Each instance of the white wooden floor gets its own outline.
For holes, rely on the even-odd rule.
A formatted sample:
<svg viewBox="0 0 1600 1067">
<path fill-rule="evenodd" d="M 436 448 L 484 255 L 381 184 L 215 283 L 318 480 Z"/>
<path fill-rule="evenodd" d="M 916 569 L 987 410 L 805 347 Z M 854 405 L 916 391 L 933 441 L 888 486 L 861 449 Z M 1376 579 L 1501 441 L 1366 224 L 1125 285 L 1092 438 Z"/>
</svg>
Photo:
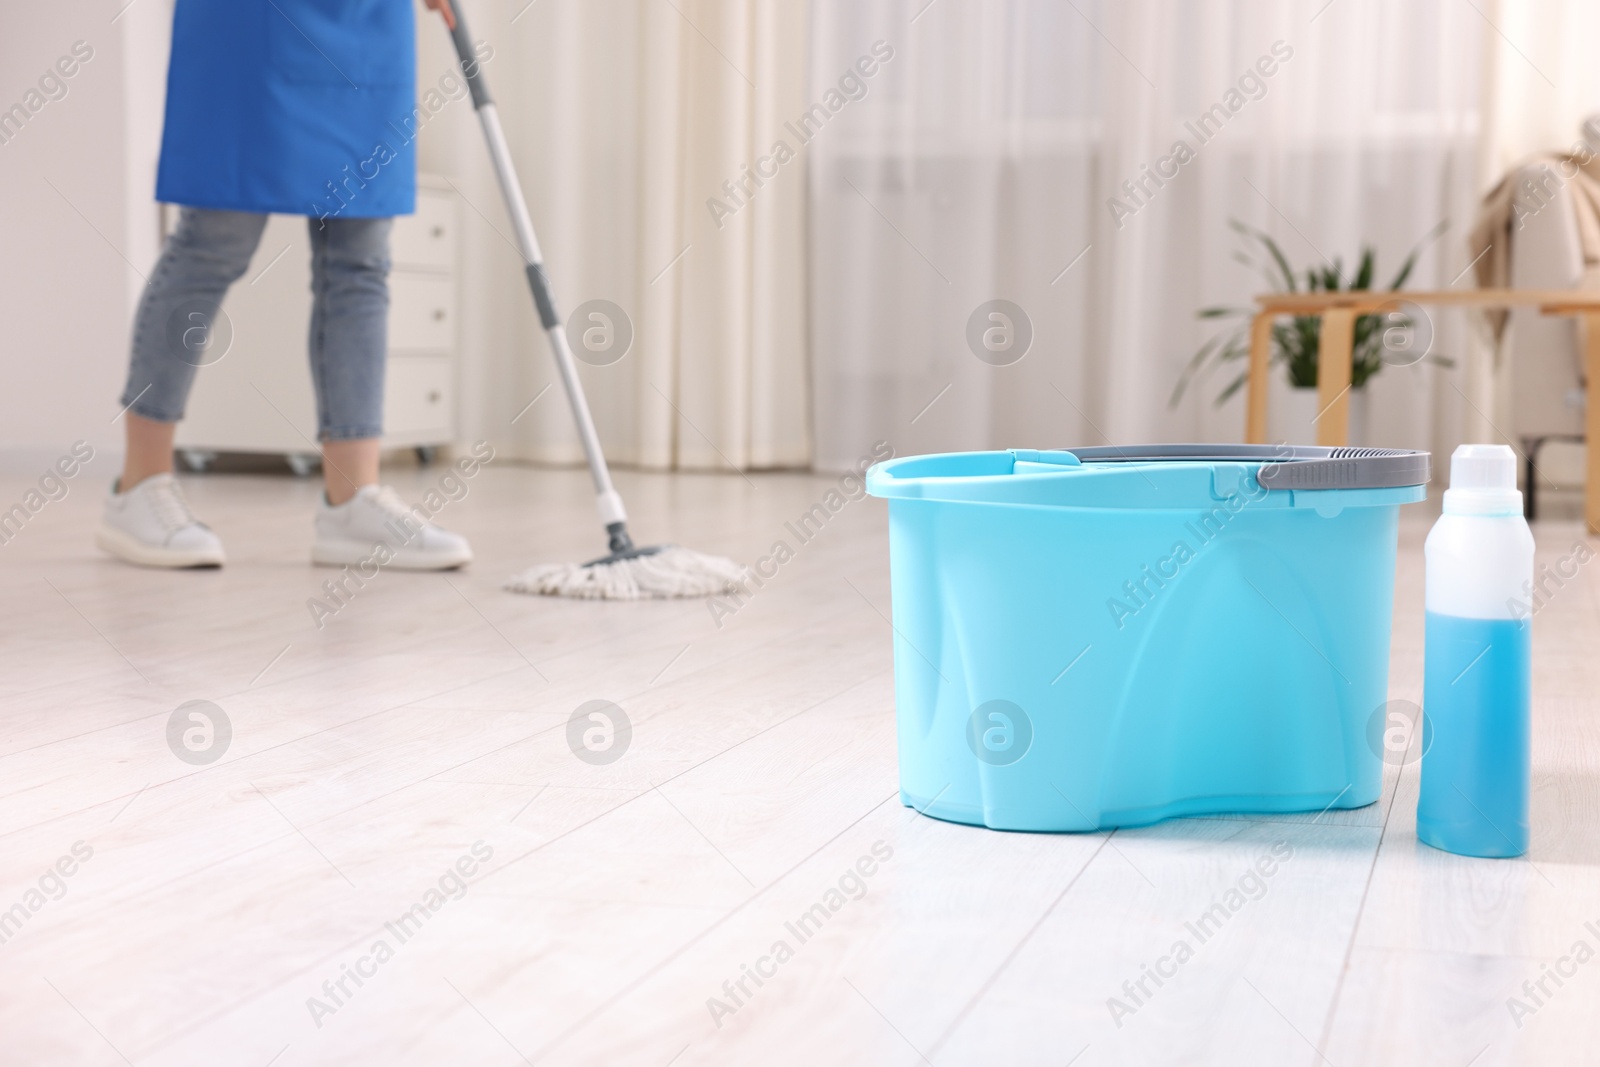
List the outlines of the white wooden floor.
<svg viewBox="0 0 1600 1067">
<path fill-rule="evenodd" d="M 91 468 L 0 551 L 4 670 L 0 672 L 0 910 L 1 1061 L 7 1065 L 591 1064 L 689 1067 L 702 1064 L 1408 1064 L 1600 1063 L 1600 790 L 1600 564 L 1553 597 L 1536 624 L 1534 845 L 1528 861 L 1474 861 L 1433 852 L 1414 841 L 1415 767 L 1394 771 L 1378 805 L 1323 817 L 1190 819 L 1106 835 L 1001 834 L 921 818 L 897 803 L 883 503 L 854 502 L 720 630 L 703 603 L 592 604 L 512 597 L 497 586 L 531 561 L 589 557 L 598 548 L 584 475 L 491 466 L 439 518 L 472 537 L 479 562 L 458 576 L 381 574 L 318 631 L 304 603 L 330 573 L 305 566 L 314 484 L 285 477 L 215 475 L 187 480 L 192 501 L 226 540 L 232 562 L 222 572 L 171 574 L 130 569 L 96 557 L 90 534 L 108 472 Z M 813 476 L 621 476 L 640 534 L 752 560 L 833 483 Z M 1118 1026 L 1107 1007 L 1272 845 L 1294 853 L 1253 901 Z M 1421 699 L 1421 543 L 1430 515 L 1418 510 L 1403 529 L 1391 687 L 1396 698 Z M 624 757 L 603 766 L 578 759 L 568 744 L 568 716 L 595 698 L 619 704 L 634 728 Z M 222 758 L 194 766 L 168 750 L 167 720 L 188 700 L 214 701 L 233 728 Z M 852 896 L 804 943 L 786 927 L 842 883 Z M 1540 559 L 1553 562 L 1580 536 L 1575 522 L 1540 527 Z M 389 478 L 412 500 L 438 480 L 440 470 L 396 470 Z M 1507 1003 L 1543 977 L 1548 996 L 1518 1021 Z M 0 510 L 22 497 L 28 481 L 0 477 Z M 419 902 L 425 908 L 404 941 L 391 926 Z M 762 962 L 780 940 L 793 954 Z"/>
</svg>

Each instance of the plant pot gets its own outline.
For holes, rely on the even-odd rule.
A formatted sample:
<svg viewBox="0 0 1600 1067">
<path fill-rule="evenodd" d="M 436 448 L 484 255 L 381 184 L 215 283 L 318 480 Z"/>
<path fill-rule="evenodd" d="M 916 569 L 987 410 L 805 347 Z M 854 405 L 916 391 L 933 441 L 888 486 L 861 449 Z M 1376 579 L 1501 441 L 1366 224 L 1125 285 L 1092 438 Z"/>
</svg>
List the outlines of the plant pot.
<svg viewBox="0 0 1600 1067">
<path fill-rule="evenodd" d="M 1270 399 L 1269 418 L 1269 435 L 1273 441 L 1282 441 L 1292 444 L 1311 444 L 1317 441 L 1316 417 L 1321 410 L 1316 387 L 1274 390 Z M 1364 388 L 1350 390 L 1349 396 L 1349 429 L 1347 444 L 1362 445 L 1367 442 L 1367 420 L 1368 398 Z"/>
</svg>

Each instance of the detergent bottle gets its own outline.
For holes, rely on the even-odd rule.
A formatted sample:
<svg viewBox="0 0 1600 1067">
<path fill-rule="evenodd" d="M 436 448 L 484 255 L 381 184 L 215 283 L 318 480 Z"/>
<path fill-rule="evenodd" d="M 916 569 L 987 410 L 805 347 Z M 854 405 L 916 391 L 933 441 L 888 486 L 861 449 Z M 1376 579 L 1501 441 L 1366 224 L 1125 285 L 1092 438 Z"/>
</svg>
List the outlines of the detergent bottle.
<svg viewBox="0 0 1600 1067">
<path fill-rule="evenodd" d="M 1531 617 L 1534 541 L 1523 514 L 1513 451 L 1505 445 L 1467 444 L 1455 449 L 1442 514 L 1426 539 L 1424 723 L 1417 833 L 1422 842 L 1448 852 L 1477 857 L 1515 857 L 1527 851 L 1529 835 Z"/>
</svg>

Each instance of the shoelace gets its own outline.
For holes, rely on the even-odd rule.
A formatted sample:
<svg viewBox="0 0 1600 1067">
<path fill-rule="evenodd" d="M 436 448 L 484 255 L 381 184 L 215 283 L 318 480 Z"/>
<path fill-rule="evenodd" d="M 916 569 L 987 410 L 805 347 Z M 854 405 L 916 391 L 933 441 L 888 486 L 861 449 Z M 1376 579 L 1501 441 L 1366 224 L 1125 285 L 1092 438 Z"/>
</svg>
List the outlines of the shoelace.
<svg viewBox="0 0 1600 1067">
<path fill-rule="evenodd" d="M 414 538 L 423 535 L 424 531 L 437 528 L 427 519 L 425 510 L 418 513 L 411 504 L 406 503 L 391 487 L 382 486 L 371 499 L 373 503 L 389 520 L 388 524 L 391 529 L 406 532 L 401 535 L 403 540 L 408 543 Z"/>
<path fill-rule="evenodd" d="M 155 515 L 169 533 L 193 524 L 198 524 L 198 520 L 190 508 L 178 484 L 173 481 L 163 481 L 151 487 L 149 496 Z"/>
<path fill-rule="evenodd" d="M 376 506 L 386 514 L 392 517 L 411 517 L 411 508 L 390 486 L 382 486 L 372 499 Z"/>
</svg>

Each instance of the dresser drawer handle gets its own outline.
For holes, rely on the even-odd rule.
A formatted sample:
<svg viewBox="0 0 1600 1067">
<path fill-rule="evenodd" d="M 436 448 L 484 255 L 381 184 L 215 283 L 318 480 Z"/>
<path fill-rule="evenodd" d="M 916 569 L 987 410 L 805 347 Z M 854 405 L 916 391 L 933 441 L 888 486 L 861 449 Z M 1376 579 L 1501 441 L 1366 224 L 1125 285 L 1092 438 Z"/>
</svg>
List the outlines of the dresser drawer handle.
<svg viewBox="0 0 1600 1067">
<path fill-rule="evenodd" d="M 429 392 L 427 396 L 428 402 L 433 403 L 439 402 L 442 398 L 442 394 L 440 390 L 434 389 Z"/>
<path fill-rule="evenodd" d="M 433 319 L 436 321 L 443 321 L 446 317 L 446 310 L 441 308 L 435 310 L 433 313 Z"/>
<path fill-rule="evenodd" d="M 445 227 L 441 225 L 436 225 L 432 227 L 431 234 L 434 238 L 442 238 L 445 234 Z"/>
</svg>

